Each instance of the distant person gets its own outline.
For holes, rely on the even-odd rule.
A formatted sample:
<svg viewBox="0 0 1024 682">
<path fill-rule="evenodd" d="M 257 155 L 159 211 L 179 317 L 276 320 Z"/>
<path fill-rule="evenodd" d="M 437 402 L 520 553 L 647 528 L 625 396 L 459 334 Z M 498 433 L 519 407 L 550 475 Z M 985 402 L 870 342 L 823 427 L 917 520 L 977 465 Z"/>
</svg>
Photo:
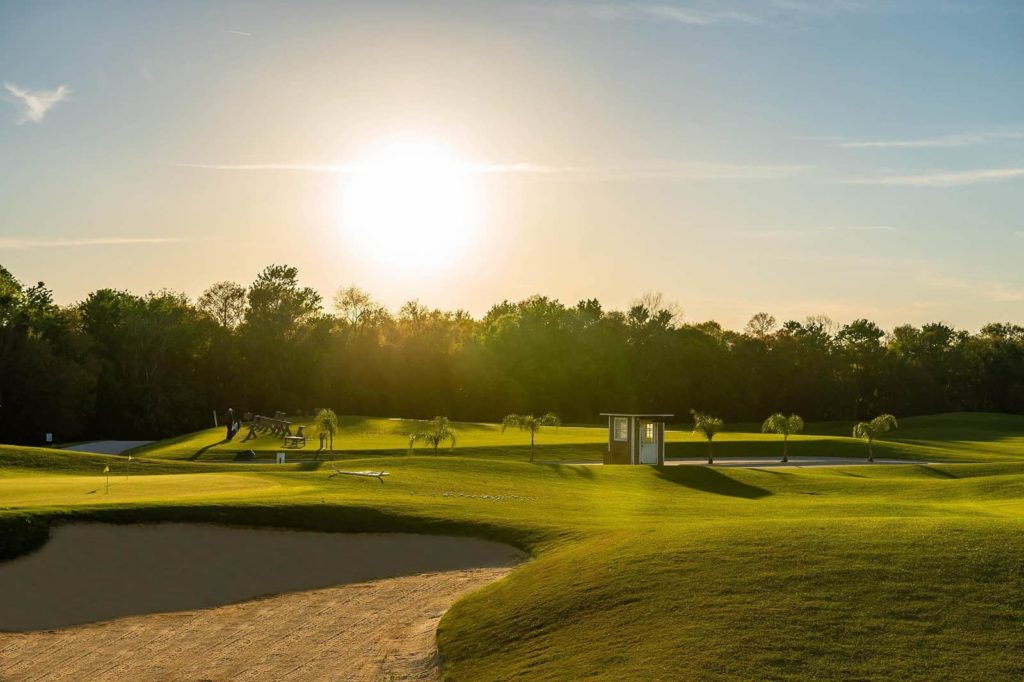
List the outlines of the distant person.
<svg viewBox="0 0 1024 682">
<path fill-rule="evenodd" d="M 229 407 L 227 411 L 226 427 L 227 429 L 226 440 L 230 441 L 235 434 L 235 417 L 233 409 Z"/>
</svg>

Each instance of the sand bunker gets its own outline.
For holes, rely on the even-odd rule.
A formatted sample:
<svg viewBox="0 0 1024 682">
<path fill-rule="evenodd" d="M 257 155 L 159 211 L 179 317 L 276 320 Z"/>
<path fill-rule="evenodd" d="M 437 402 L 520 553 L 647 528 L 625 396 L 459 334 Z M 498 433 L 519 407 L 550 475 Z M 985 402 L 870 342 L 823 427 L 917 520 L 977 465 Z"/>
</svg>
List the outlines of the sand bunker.
<svg viewBox="0 0 1024 682">
<path fill-rule="evenodd" d="M 378 682 L 382 680 L 437 682 L 436 627 L 445 610 L 460 596 L 503 576 L 509 568 L 484 568 L 408 576 L 283 595 L 205 610 L 138 616 L 47 632 L 0 633 L 0 679 L 6 682 L 37 681 L 121 680 L 134 682 L 182 680 L 238 682 L 242 680 Z"/>
<path fill-rule="evenodd" d="M 184 524 L 134 525 L 76 524 L 57 528 L 49 542 L 38 552 L 0 565 L 0 631 L 12 632 L 60 628 L 134 615 L 210 608 L 274 594 L 307 590 L 388 577 L 482 568 L 508 568 L 523 560 L 523 554 L 505 545 L 470 538 L 400 534 L 337 534 L 237 528 Z"/>
</svg>

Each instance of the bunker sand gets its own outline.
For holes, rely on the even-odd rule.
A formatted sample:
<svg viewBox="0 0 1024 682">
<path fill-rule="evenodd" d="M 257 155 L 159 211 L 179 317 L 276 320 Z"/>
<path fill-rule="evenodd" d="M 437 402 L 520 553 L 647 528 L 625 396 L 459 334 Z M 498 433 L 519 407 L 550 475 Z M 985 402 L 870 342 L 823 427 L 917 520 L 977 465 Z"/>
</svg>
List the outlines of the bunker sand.
<svg viewBox="0 0 1024 682">
<path fill-rule="evenodd" d="M 212 609 L 132 617 L 49 632 L 0 634 L 0 680 L 283 680 L 422 681 L 438 679 L 435 632 L 441 616 L 457 598 L 507 574 L 509 568 L 486 568 L 408 576 L 278 596 Z"/>
<path fill-rule="evenodd" d="M 345 535 L 168 524 L 124 527 L 94 524 L 59 527 L 50 543 L 33 555 L 0 565 L 0 597 L 4 602 L 0 638 L 0 680 L 54 679 L 202 680 L 263 679 L 431 680 L 437 677 L 435 634 L 440 617 L 458 597 L 506 574 L 525 555 L 507 546 L 473 539 L 396 534 Z M 255 594 L 288 593 L 253 600 Z"/>
</svg>

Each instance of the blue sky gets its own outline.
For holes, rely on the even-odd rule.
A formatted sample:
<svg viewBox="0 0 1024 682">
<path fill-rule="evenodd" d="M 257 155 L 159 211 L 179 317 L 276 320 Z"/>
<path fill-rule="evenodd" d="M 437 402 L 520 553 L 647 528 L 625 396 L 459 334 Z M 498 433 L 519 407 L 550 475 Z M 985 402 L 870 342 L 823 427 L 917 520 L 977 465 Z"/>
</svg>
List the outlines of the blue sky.
<svg viewBox="0 0 1024 682">
<path fill-rule="evenodd" d="M 762 309 L 784 319 L 824 313 L 841 322 L 866 315 L 887 326 L 940 320 L 971 329 L 994 320 L 1022 321 L 1024 221 L 1024 4 L 1017 2 L 758 1 L 690 2 L 2 3 L 0 10 L 0 262 L 25 281 L 45 280 L 66 303 L 100 287 L 182 290 L 193 296 L 215 280 L 249 281 L 266 263 L 287 261 L 324 294 L 354 281 L 392 307 L 407 299 L 480 313 L 493 301 L 542 293 L 571 302 L 595 296 L 614 308 L 651 289 L 679 302 L 688 321 L 715 319 L 735 328 Z M 443 269 L 377 263 L 356 251 L 338 220 L 345 177 L 337 172 L 373 141 L 411 132 L 444 142 L 481 169 L 487 205 L 469 247 Z"/>
</svg>

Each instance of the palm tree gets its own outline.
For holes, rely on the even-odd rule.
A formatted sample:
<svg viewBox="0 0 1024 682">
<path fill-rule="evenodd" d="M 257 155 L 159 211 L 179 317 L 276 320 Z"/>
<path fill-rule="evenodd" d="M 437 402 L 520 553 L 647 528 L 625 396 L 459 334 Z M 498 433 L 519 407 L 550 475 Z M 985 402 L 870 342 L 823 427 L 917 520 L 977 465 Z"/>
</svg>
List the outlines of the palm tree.
<svg viewBox="0 0 1024 682">
<path fill-rule="evenodd" d="M 337 431 L 339 424 L 337 415 L 332 409 L 324 408 L 319 411 L 314 419 L 314 423 L 321 434 L 328 434 L 329 438 L 329 450 L 333 451 L 333 436 Z M 316 456 L 319 457 L 319 449 Z"/>
<path fill-rule="evenodd" d="M 560 418 L 554 413 L 550 412 L 542 416 L 510 414 L 503 419 L 502 426 L 502 434 L 508 428 L 517 428 L 523 431 L 529 431 L 531 440 L 530 462 L 534 462 L 535 435 L 540 429 L 546 426 L 552 426 L 557 427 L 561 425 Z"/>
<path fill-rule="evenodd" d="M 788 437 L 792 434 L 798 433 L 804 429 L 804 420 L 796 414 L 792 414 L 787 417 L 781 413 L 775 413 L 769 417 L 763 422 L 762 429 L 762 433 L 775 433 L 783 436 L 784 442 L 784 450 L 781 462 L 788 462 Z"/>
<path fill-rule="evenodd" d="M 892 414 L 883 414 L 867 422 L 861 422 L 855 425 L 852 432 L 853 437 L 867 440 L 869 451 L 868 462 L 874 462 L 873 451 L 873 442 L 875 438 L 885 433 L 898 427 L 897 419 Z"/>
<path fill-rule="evenodd" d="M 714 436 L 724 428 L 724 421 L 720 418 L 711 416 L 691 409 L 691 414 L 694 420 L 694 432 L 703 436 L 708 441 L 708 464 L 713 464 L 713 456 L 712 443 Z"/>
<path fill-rule="evenodd" d="M 450 448 L 454 448 L 456 444 L 456 434 L 452 429 L 448 418 L 443 416 L 438 416 L 429 422 L 430 428 L 416 432 L 410 435 L 409 444 L 410 451 L 417 442 L 423 442 L 432 446 L 434 455 L 436 455 L 439 445 L 447 441 L 450 442 Z"/>
</svg>

